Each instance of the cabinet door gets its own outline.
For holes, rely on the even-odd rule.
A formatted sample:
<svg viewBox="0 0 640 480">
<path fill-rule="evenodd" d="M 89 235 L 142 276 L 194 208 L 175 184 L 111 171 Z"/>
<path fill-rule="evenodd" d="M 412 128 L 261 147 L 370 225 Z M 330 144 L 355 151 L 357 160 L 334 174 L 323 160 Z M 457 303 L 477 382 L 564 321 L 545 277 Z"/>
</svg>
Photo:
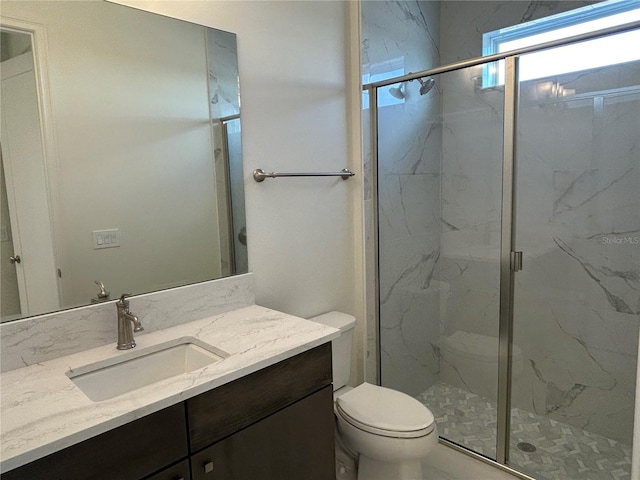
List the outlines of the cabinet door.
<svg viewBox="0 0 640 480">
<path fill-rule="evenodd" d="M 185 460 L 162 471 L 144 480 L 190 480 L 189 460 L 185 458 Z"/>
<path fill-rule="evenodd" d="M 317 480 L 335 480 L 334 418 L 332 386 L 327 386 L 321 390 L 211 446 L 191 457 L 192 480 L 279 480 L 294 479 Z"/>
<path fill-rule="evenodd" d="M 225 385 L 187 400 L 187 409 L 191 452 L 199 451 L 256 422 L 331 384 L 332 376 L 331 344 L 327 343 L 270 366 Z"/>
<path fill-rule="evenodd" d="M 2 474 L 2 480 L 59 480 L 63 479 L 84 480 L 139 480 L 187 456 L 187 435 L 184 404 L 180 403 L 122 426 L 13 470 Z"/>
</svg>

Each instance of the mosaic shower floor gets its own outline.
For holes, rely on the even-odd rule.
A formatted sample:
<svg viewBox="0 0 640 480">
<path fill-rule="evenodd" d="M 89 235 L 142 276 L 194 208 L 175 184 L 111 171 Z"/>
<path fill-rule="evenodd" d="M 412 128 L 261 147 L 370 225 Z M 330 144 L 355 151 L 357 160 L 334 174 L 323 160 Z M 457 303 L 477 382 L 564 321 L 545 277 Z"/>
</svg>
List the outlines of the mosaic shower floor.
<svg viewBox="0 0 640 480">
<path fill-rule="evenodd" d="M 523 410 L 512 409 L 510 463 L 514 468 L 538 479 L 561 480 L 615 480 L 630 479 L 631 463 L 631 448 L 616 441 Z M 495 457 L 496 433 L 496 403 L 474 394 L 439 382 L 416 397 L 434 413 L 440 436 L 490 457 Z M 521 448 L 531 450 L 532 445 L 536 451 L 524 452 L 515 446 L 522 442 Z"/>
</svg>

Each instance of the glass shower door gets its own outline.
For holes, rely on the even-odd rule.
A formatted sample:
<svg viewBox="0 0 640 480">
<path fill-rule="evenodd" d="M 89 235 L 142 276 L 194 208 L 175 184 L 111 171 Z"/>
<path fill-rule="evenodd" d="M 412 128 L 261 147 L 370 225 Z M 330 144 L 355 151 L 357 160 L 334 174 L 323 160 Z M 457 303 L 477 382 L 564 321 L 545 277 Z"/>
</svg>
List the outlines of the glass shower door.
<svg viewBox="0 0 640 480">
<path fill-rule="evenodd" d="M 640 306 L 640 61 L 521 82 L 517 123 L 516 250 L 523 251 L 523 270 L 515 274 L 510 455 L 509 464 L 540 479 L 606 479 L 629 478 L 630 470 Z"/>
<path fill-rule="evenodd" d="M 434 414 L 441 437 L 495 459 L 496 447 L 501 210 L 502 182 L 503 109 L 504 93 L 502 89 L 481 88 L 482 66 L 475 66 L 383 88 L 378 93 L 378 161 L 377 165 L 381 371 L 381 384 L 409 394 L 423 402 Z"/>
</svg>

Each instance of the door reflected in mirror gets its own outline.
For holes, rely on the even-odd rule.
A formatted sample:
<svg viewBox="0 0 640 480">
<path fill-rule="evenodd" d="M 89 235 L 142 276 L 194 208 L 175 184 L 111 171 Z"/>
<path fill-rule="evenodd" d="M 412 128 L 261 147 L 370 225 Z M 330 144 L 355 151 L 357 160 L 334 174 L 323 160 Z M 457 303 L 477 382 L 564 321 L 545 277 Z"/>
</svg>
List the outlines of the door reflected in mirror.
<svg viewBox="0 0 640 480">
<path fill-rule="evenodd" d="M 106 2 L 45 1 L 14 1 L 4 3 L 1 16 L 2 106 L 2 158 L 0 238 L 2 278 L 1 319 L 5 321 L 113 299 L 124 293 L 139 294 L 247 272 L 242 162 L 239 87 L 236 41 L 234 34 Z"/>
</svg>

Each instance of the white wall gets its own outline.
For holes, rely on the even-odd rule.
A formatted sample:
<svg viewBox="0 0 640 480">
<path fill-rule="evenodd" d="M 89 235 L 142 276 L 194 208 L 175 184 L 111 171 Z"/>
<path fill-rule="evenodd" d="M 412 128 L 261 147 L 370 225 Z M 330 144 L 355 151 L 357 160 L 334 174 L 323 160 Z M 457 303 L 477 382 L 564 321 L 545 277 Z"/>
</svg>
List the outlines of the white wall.
<svg viewBox="0 0 640 480">
<path fill-rule="evenodd" d="M 361 171 L 358 140 L 349 132 L 358 132 L 358 115 L 350 116 L 348 110 L 359 94 L 359 79 L 351 72 L 350 21 L 357 29 L 357 15 L 349 2 L 317 1 L 233 1 L 184 1 L 178 2 L 118 0 L 125 4 L 234 32 L 238 35 L 238 50 L 242 105 L 242 126 L 249 257 L 249 269 L 256 274 L 256 303 L 292 314 L 307 317 L 335 308 L 358 316 L 358 330 L 362 331 L 363 306 L 361 266 Z M 339 170 L 346 167 L 354 169 L 358 175 L 346 182 L 338 178 L 269 179 L 259 185 L 252 180 L 251 173 L 256 167 L 271 171 L 308 171 Z M 362 355 L 361 342 L 357 343 L 359 359 Z M 359 368 L 352 380 L 362 378 Z"/>
</svg>

